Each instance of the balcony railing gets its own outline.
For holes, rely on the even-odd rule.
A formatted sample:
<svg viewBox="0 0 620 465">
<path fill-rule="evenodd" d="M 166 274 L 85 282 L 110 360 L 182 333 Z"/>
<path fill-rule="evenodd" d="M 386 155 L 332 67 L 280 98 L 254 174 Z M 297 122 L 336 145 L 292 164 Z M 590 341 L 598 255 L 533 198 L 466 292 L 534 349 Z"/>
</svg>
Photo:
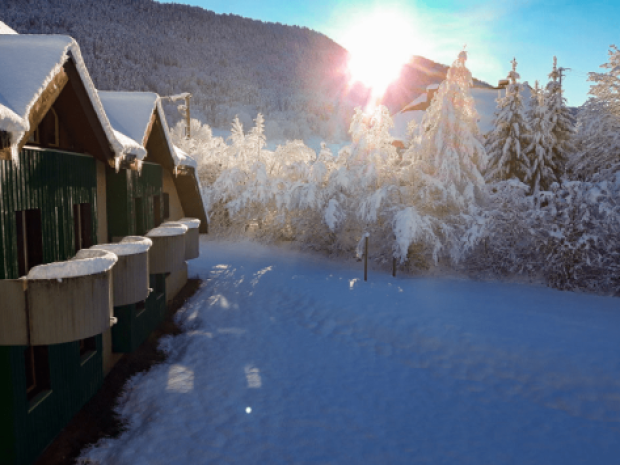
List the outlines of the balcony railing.
<svg viewBox="0 0 620 465">
<path fill-rule="evenodd" d="M 198 258 L 200 254 L 199 247 L 199 228 L 201 223 L 199 219 L 191 218 L 183 218 L 176 221 L 167 222 L 162 226 L 181 224 L 187 226 L 188 230 L 185 237 L 185 260 L 189 260 Z"/>
<path fill-rule="evenodd" d="M 104 244 L 93 246 L 90 250 L 103 250 L 114 253 L 118 257 L 118 261 L 114 267 L 113 272 L 114 307 L 122 306 L 132 304 L 143 301 L 148 297 L 149 291 L 149 250 L 152 245 L 152 241 L 148 238 L 136 236 L 129 236 L 122 239 L 120 243 Z"/>
<path fill-rule="evenodd" d="M 4 297 L 0 305 L 0 345 L 45 345 L 63 343 L 88 338 L 102 333 L 111 327 L 114 321 L 113 306 L 112 268 L 118 260 L 115 254 L 102 250 L 80 250 L 74 259 L 37 266 L 31 269 L 27 276 L 18 280 L 1 280 L 0 285 Z"/>
<path fill-rule="evenodd" d="M 185 258 L 185 240 L 186 234 L 189 228 L 186 225 L 178 223 L 171 224 L 167 223 L 151 230 L 147 233 L 147 237 L 151 240 L 153 244 L 149 252 L 149 262 L 150 274 L 155 274 L 172 273 L 180 269 L 184 266 Z"/>
</svg>

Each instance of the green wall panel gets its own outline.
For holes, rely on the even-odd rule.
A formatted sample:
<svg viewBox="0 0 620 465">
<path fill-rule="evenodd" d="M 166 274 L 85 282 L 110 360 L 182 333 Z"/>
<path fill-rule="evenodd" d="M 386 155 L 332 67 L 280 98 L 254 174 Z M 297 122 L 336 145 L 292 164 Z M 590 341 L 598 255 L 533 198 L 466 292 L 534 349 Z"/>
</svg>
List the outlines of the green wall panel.
<svg viewBox="0 0 620 465">
<path fill-rule="evenodd" d="M 154 290 L 149 295 L 145 303 L 144 311 L 139 314 L 135 304 L 116 307 L 114 309 L 114 314 L 118 321 L 112 328 L 112 341 L 113 351 L 119 353 L 130 353 L 136 350 L 148 337 L 151 332 L 164 320 L 166 308 L 165 283 L 165 275 L 161 274 L 159 275 L 150 275 L 150 287 Z"/>
<path fill-rule="evenodd" d="M 0 365 L 3 370 L 8 369 L 9 376 L 1 378 L 0 385 L 0 392 L 14 391 L 5 406 L 4 397 L 2 411 L 12 412 L 13 422 L 12 434 L 0 436 L 0 451 L 8 451 L 13 453 L 0 455 L 0 465 L 18 465 L 31 464 L 72 418 L 97 391 L 103 383 L 102 354 L 102 335 L 95 337 L 97 350 L 83 362 L 79 352 L 79 341 L 48 346 L 51 388 L 46 397 L 34 406 L 26 397 L 25 365 L 24 356 L 25 346 L 4 347 L 0 348 Z M 4 432 L 7 426 L 1 426 L 0 430 Z M 8 366 L 5 359 L 9 360 Z"/>
<path fill-rule="evenodd" d="M 106 175 L 108 226 L 109 241 L 116 237 L 144 234 L 157 225 L 155 223 L 153 201 L 154 196 L 159 196 L 160 202 L 160 211 L 163 211 L 162 180 L 162 166 L 144 162 L 141 173 L 129 170 L 121 170 L 117 173 L 111 168 L 107 168 Z M 136 212 L 136 199 L 142 199 L 142 212 Z M 137 227 L 139 222 L 144 226 L 144 231 L 138 231 Z"/>
<path fill-rule="evenodd" d="M 18 279 L 17 246 L 15 212 L 28 209 L 41 209 L 42 217 L 43 257 L 44 263 L 65 260 L 74 256 L 73 204 L 82 203 L 92 203 L 92 239 L 96 243 L 97 217 L 96 188 L 97 184 L 95 159 L 91 157 L 54 151 L 23 150 L 19 157 L 19 165 L 9 161 L 0 161 L 0 223 L 2 263 L 0 271 L 0 279 Z"/>
<path fill-rule="evenodd" d="M 0 279 L 18 279 L 17 243 L 15 211 L 31 209 L 41 209 L 44 263 L 66 260 L 75 254 L 73 204 L 90 203 L 92 211 L 92 240 L 96 243 L 97 219 L 97 189 L 96 162 L 93 157 L 51 150 L 24 150 L 19 154 L 19 162 L 0 161 Z M 0 465 L 31 464 L 69 421 L 103 384 L 102 355 L 102 337 L 96 336 L 96 351 L 85 361 L 79 355 L 79 341 L 48 346 L 51 389 L 46 397 L 33 408 L 26 396 L 24 346 L 0 347 Z"/>
</svg>

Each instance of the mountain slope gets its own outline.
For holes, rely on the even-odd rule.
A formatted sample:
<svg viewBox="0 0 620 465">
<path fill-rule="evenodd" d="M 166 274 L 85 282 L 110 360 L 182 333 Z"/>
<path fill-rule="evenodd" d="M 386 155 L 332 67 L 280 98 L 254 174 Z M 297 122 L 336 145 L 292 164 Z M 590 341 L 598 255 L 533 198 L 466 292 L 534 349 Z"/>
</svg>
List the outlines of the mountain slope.
<svg viewBox="0 0 620 465">
<path fill-rule="evenodd" d="M 315 134 L 327 139 L 345 138 L 353 108 L 366 102 L 367 92 L 361 85 L 350 86 L 346 67 L 348 52 L 326 36 L 306 28 L 252 20 L 233 15 L 220 15 L 202 8 L 176 4 L 164 4 L 147 0 L 4 0 L 0 19 L 20 33 L 69 34 L 77 40 L 96 86 L 102 90 L 130 90 L 153 91 L 163 95 L 185 92 L 192 92 L 192 114 L 214 127 L 227 128 L 237 114 L 247 129 L 258 111 L 265 115 L 267 123 L 266 131 L 269 138 L 305 138 Z M 447 68 L 422 58 L 417 58 L 404 67 L 400 79 L 391 87 L 385 100 L 391 110 L 396 111 L 424 89 L 428 83 L 442 81 Z M 178 119 L 174 106 L 168 103 L 167 111 L 173 121 Z"/>
</svg>

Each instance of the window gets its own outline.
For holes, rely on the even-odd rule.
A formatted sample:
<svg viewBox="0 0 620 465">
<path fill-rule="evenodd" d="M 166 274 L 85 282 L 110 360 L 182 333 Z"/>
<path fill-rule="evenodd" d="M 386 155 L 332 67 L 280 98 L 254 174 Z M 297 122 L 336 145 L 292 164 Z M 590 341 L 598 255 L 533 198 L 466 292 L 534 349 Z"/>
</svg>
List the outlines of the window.
<svg viewBox="0 0 620 465">
<path fill-rule="evenodd" d="M 167 193 L 163 193 L 163 219 L 169 219 L 170 215 L 170 211 L 169 194 Z"/>
<path fill-rule="evenodd" d="M 147 232 L 145 226 L 144 216 L 143 199 L 138 197 L 134 199 L 134 203 L 135 209 L 134 211 L 136 224 L 136 228 L 135 235 L 143 235 Z"/>
<path fill-rule="evenodd" d="M 0 150 L 5 149 L 10 147 L 10 141 L 11 139 L 9 133 L 6 131 L 0 131 Z"/>
<path fill-rule="evenodd" d="M 53 106 L 44 117 L 38 126 L 32 133 L 29 138 L 30 143 L 40 144 L 44 146 L 59 147 L 60 143 L 59 136 L 59 118 Z"/>
<path fill-rule="evenodd" d="M 29 402 L 34 399 L 37 395 L 51 388 L 48 351 L 47 346 L 31 346 L 24 349 L 27 398 Z"/>
<path fill-rule="evenodd" d="M 43 263 L 43 249 L 42 228 L 41 209 L 31 209 L 15 212 L 17 240 L 18 270 L 20 276 L 26 275 L 31 268 L 35 266 Z"/>
<path fill-rule="evenodd" d="M 83 339 L 79 341 L 79 349 L 80 359 L 81 363 L 85 363 L 93 355 L 97 352 L 96 338 L 94 336 L 89 338 Z"/>
<path fill-rule="evenodd" d="M 155 195 L 154 197 L 153 195 L 153 205 L 154 221 L 154 225 L 155 227 L 159 226 L 162 222 L 161 215 L 161 204 L 160 197 L 159 195 Z"/>
<path fill-rule="evenodd" d="M 81 249 L 89 248 L 93 245 L 92 224 L 92 209 L 90 203 L 73 204 L 74 235 L 75 253 Z"/>
<path fill-rule="evenodd" d="M 136 316 L 136 317 L 140 317 L 144 312 L 146 308 L 145 301 L 140 301 L 135 304 Z"/>
</svg>

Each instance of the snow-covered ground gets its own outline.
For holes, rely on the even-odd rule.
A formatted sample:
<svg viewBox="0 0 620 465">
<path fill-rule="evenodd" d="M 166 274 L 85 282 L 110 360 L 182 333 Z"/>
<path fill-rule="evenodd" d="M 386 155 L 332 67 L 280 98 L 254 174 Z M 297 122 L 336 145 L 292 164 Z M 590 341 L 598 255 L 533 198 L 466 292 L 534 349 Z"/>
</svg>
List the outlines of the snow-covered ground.
<svg viewBox="0 0 620 465">
<path fill-rule="evenodd" d="M 620 303 L 619 299 L 571 293 L 536 286 L 451 279 L 396 277 L 374 271 L 364 283 L 361 263 L 345 263 L 262 245 L 203 241 L 200 258 L 190 262 L 190 275 L 202 277 L 204 285 L 178 315 L 187 332 L 162 341 L 170 356 L 166 362 L 131 380 L 119 409 L 131 426 L 119 439 L 106 440 L 82 456 L 103 464 L 283 464 L 300 463 L 333 464 L 615 464 L 620 456 Z"/>
</svg>

